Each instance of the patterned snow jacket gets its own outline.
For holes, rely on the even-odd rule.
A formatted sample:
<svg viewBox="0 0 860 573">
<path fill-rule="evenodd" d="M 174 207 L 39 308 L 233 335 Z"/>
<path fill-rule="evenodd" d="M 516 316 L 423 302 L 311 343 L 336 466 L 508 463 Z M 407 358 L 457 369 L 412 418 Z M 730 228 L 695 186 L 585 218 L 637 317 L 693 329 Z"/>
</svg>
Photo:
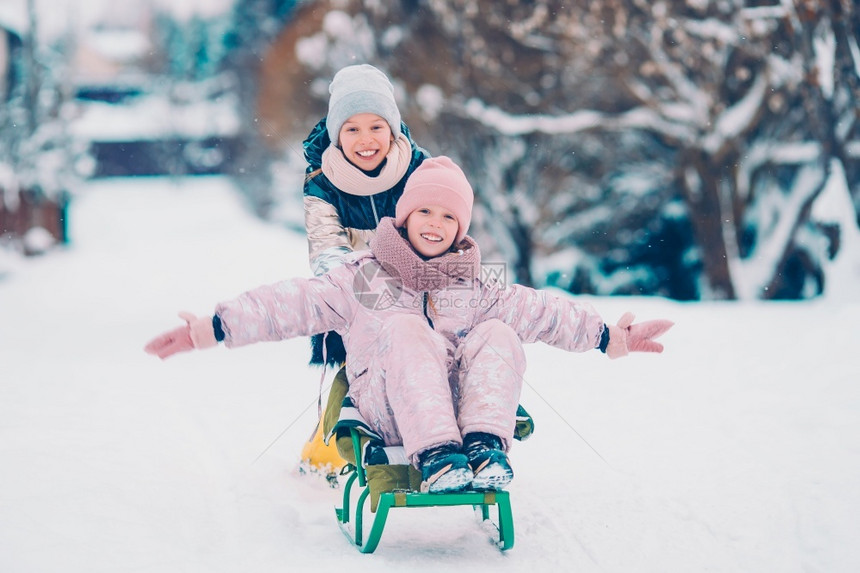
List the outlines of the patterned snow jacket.
<svg viewBox="0 0 860 573">
<path fill-rule="evenodd" d="M 482 277 L 479 251 L 476 243 L 468 236 L 461 251 L 426 261 L 415 255 L 415 264 L 422 268 L 410 276 L 400 277 L 388 270 L 391 266 L 376 255 L 376 243 L 395 240 L 390 232 L 383 235 L 383 226 L 387 224 L 400 240 L 406 241 L 393 228 L 393 218 L 383 220 L 371 250 L 352 253 L 344 264 L 319 277 L 293 279 L 254 289 L 215 307 L 229 348 L 264 341 L 274 341 L 334 330 L 341 334 L 349 357 L 346 364 L 351 396 L 359 402 L 365 374 L 378 370 L 380 350 L 376 347 L 379 334 L 393 314 L 411 314 L 421 317 L 445 338 L 449 368 L 453 366 L 453 358 L 459 341 L 478 323 L 495 318 L 511 326 L 524 343 L 541 341 L 564 350 L 582 352 L 598 347 L 605 327 L 603 320 L 590 304 L 516 284 L 506 285 L 503 277 Z"/>
<path fill-rule="evenodd" d="M 303 193 L 310 265 L 313 273 L 318 276 L 343 263 L 343 257 L 354 251 L 365 249 L 382 217 L 394 217 L 396 204 L 403 192 L 405 181 L 429 154 L 411 140 L 409 129 L 405 124 L 401 124 L 401 132 L 411 143 L 412 155 L 407 171 L 394 187 L 373 195 L 355 195 L 337 187 L 321 172 L 323 152 L 331 145 L 324 117 L 314 128 L 303 143 L 304 155 L 308 165 Z M 312 336 L 312 349 L 311 364 L 340 365 L 346 357 L 342 341 L 339 336 L 330 333 L 324 338 L 324 334 Z"/>
</svg>

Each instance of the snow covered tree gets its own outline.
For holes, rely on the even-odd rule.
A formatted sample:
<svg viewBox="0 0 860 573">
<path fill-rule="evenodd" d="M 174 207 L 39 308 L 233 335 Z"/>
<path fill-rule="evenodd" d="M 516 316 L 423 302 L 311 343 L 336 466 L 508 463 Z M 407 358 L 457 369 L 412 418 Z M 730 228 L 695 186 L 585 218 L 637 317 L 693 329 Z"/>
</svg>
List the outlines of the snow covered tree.
<svg viewBox="0 0 860 573">
<path fill-rule="evenodd" d="M 658 294 L 683 299 L 802 298 L 816 296 L 828 288 L 828 270 L 855 234 L 815 205 L 824 189 L 846 189 L 855 225 L 858 188 L 858 9 L 849 0 L 719 0 L 608 0 L 573 5 L 557 0 L 493 3 L 467 1 L 374 3 L 352 0 L 318 1 L 289 30 L 300 38 L 282 48 L 295 51 L 297 63 L 316 77 L 329 77 L 346 62 L 369 61 L 387 70 L 400 90 L 401 107 L 417 141 L 435 153 L 451 155 L 464 164 L 478 195 L 475 230 L 489 255 L 508 261 L 517 281 L 529 284 L 554 284 L 577 292 Z M 832 176 L 845 179 L 839 187 L 831 182 Z"/>
<path fill-rule="evenodd" d="M 802 297 L 818 294 L 826 285 L 821 273 L 827 257 L 820 246 L 826 234 L 809 219 L 810 207 L 827 180 L 831 158 L 849 166 L 847 145 L 856 135 L 857 84 L 856 37 L 850 35 L 849 17 L 858 18 L 849 4 L 835 0 L 828 3 L 809 2 L 754 8 L 743 2 L 606 2 L 577 16 L 595 36 L 584 41 L 586 54 L 578 58 L 610 95 L 589 102 L 588 88 L 577 89 L 586 107 L 570 113 L 517 113 L 482 100 L 469 101 L 462 109 L 485 125 L 504 124 L 512 135 L 547 133 L 560 137 L 576 133 L 621 131 L 646 134 L 672 151 L 673 175 L 671 183 L 683 198 L 683 213 L 694 233 L 694 246 L 686 255 L 691 273 L 702 266 L 697 289 L 704 298 Z M 636 173 L 639 192 L 648 184 L 640 163 L 628 152 L 618 155 L 618 146 L 602 148 L 626 163 L 624 179 Z M 644 169 L 660 176 L 653 180 L 665 185 L 665 155 Z M 670 197 L 663 196 L 669 214 L 675 209 Z M 633 242 L 621 240 L 622 246 L 629 251 Z M 599 255 L 612 257 L 612 250 Z M 633 211 L 641 213 L 642 203 Z"/>
<path fill-rule="evenodd" d="M 832 157 L 846 164 L 845 139 L 856 132 L 857 99 L 846 88 L 857 81 L 857 62 L 852 66 L 851 44 L 856 45 L 843 21 L 851 4 L 833 0 L 750 7 L 748 2 L 692 3 L 683 4 L 634 2 L 625 16 L 625 30 L 616 38 L 636 60 L 616 69 L 636 105 L 623 113 L 642 118 L 625 122 L 628 126 L 651 131 L 678 150 L 677 181 L 684 194 L 703 266 L 702 291 L 710 298 L 798 297 L 818 294 L 824 252 L 813 247 L 822 236 L 809 221 L 810 207 L 827 181 Z M 842 124 L 842 135 L 837 134 L 837 122 Z"/>
<path fill-rule="evenodd" d="M 37 206 L 50 201 L 51 210 L 60 209 L 58 217 L 62 217 L 69 195 L 75 191 L 81 179 L 82 170 L 86 174 L 87 156 L 84 146 L 74 141 L 67 129 L 67 104 L 71 96 L 68 81 L 67 47 L 72 40 L 67 37 L 59 38 L 54 45 L 42 45 L 38 40 L 38 19 L 33 0 L 26 2 L 26 29 L 23 33 L 18 74 L 20 79 L 12 85 L 0 112 L 0 165 L 4 164 L 3 186 L 7 192 L 13 191 L 29 206 Z M 53 220 L 51 224 L 56 239 L 65 239 L 65 221 Z"/>
</svg>

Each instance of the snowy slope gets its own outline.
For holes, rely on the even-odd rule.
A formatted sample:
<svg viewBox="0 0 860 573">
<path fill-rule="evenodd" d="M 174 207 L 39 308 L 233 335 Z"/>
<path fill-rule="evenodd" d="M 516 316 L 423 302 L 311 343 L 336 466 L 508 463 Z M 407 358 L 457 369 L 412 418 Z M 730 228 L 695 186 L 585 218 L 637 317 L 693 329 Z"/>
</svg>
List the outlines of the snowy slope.
<svg viewBox="0 0 860 573">
<path fill-rule="evenodd" d="M 316 419 L 319 371 L 307 368 L 307 340 L 184 355 L 162 362 L 142 353 L 147 339 L 179 323 L 176 310 L 209 313 L 216 302 L 264 282 L 307 273 L 305 238 L 262 223 L 250 216 L 226 181 L 206 178 L 180 183 L 156 179 L 98 182 L 75 200 L 71 215 L 73 244 L 64 251 L 21 263 L 0 285 L 0 572 L 114 572 L 422 571 L 798 571 L 847 572 L 860 570 L 860 467 L 859 304 L 832 302 L 781 304 L 685 304 L 653 299 L 593 299 L 608 321 L 630 308 L 642 319 L 664 317 L 677 321 L 665 338 L 666 353 L 610 361 L 597 352 L 573 355 L 541 345 L 528 346 L 529 366 L 522 402 L 536 418 L 536 435 L 511 452 L 517 475 L 511 487 L 517 545 L 504 555 L 491 546 L 473 515 L 463 507 L 393 511 L 377 553 L 361 556 L 338 531 L 333 510 L 340 494 L 315 477 L 296 473 L 298 454 Z"/>
</svg>

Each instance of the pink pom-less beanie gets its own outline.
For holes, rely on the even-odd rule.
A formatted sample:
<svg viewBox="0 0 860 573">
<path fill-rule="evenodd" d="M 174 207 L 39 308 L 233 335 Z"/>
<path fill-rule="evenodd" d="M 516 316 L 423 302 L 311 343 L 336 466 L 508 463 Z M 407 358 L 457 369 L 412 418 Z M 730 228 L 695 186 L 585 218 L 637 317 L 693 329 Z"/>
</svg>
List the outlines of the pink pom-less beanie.
<svg viewBox="0 0 860 573">
<path fill-rule="evenodd" d="M 457 219 L 459 227 L 454 244 L 458 244 L 466 235 L 470 225 L 474 197 L 472 188 L 463 172 L 449 157 L 440 156 L 426 159 L 408 178 L 403 193 L 396 206 L 395 219 L 395 227 L 403 227 L 409 215 L 416 209 L 427 206 L 441 206 L 451 211 Z"/>
</svg>

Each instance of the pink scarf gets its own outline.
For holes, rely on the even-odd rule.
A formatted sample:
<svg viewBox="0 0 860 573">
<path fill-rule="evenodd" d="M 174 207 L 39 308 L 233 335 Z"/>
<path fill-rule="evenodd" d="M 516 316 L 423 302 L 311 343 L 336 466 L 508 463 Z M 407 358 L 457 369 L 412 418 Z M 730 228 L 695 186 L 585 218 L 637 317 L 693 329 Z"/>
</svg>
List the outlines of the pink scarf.
<svg viewBox="0 0 860 573">
<path fill-rule="evenodd" d="M 375 177 L 369 176 L 348 161 L 341 150 L 332 144 L 323 152 L 321 165 L 323 174 L 339 189 L 351 195 L 364 196 L 374 195 L 392 188 L 402 179 L 409 167 L 412 157 L 412 148 L 409 140 L 402 134 L 392 144 L 386 158 L 386 162 L 379 174 Z"/>
<path fill-rule="evenodd" d="M 472 280 L 480 277 L 481 256 L 478 246 L 471 237 L 466 236 L 454 252 L 447 252 L 431 259 L 424 259 L 412 247 L 408 241 L 394 225 L 394 218 L 386 217 L 381 220 L 377 228 L 377 232 L 370 245 L 371 251 L 387 272 L 400 279 L 405 286 L 416 291 L 437 291 L 457 285 L 470 289 Z"/>
</svg>

